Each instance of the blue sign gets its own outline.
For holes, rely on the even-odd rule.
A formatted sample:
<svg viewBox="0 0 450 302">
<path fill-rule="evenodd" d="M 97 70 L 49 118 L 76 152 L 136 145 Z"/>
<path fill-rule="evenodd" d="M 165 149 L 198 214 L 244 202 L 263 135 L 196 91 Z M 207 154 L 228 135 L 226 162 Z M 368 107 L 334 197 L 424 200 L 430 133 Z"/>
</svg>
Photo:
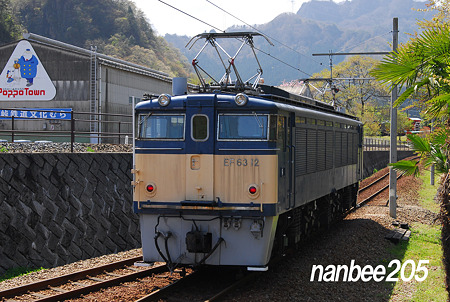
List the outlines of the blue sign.
<svg viewBox="0 0 450 302">
<path fill-rule="evenodd" d="M 72 108 L 63 108 L 45 109 L 37 108 L 35 109 L 0 109 L 0 119 L 9 119 L 13 117 L 16 119 L 45 119 L 66 120 L 71 120 Z"/>
</svg>

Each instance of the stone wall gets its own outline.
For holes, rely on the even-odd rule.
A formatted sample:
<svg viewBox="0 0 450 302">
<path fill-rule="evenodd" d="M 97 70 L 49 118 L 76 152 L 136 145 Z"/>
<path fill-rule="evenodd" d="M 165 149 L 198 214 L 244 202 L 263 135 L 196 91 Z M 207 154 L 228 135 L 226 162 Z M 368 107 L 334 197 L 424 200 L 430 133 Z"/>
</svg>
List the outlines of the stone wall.
<svg viewBox="0 0 450 302">
<path fill-rule="evenodd" d="M 140 247 L 140 235 L 138 217 L 132 211 L 131 176 L 132 155 L 128 153 L 61 153 L 7 154 L 0 154 L 0 274 L 13 267 L 54 267 L 79 260 Z"/>
</svg>

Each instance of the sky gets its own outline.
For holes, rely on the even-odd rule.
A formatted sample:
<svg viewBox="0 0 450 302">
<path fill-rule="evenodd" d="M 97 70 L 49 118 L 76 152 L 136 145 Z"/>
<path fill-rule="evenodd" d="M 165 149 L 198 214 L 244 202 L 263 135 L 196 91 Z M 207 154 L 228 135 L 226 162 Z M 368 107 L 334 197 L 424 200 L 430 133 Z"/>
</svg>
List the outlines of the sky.
<svg viewBox="0 0 450 302">
<path fill-rule="evenodd" d="M 233 25 L 244 25 L 244 24 L 216 7 L 216 5 L 251 25 L 268 23 L 281 13 L 290 12 L 296 13 L 302 4 L 310 0 L 209 0 L 210 2 L 206 0 L 161 0 L 221 30 L 224 30 Z M 193 36 L 201 33 L 210 31 L 212 27 L 198 21 L 170 7 L 158 0 L 133 0 L 136 4 L 145 14 L 156 31 L 158 35 L 163 36 L 167 33 L 173 34 Z M 335 2 L 341 2 L 344 0 L 335 0 Z"/>
</svg>

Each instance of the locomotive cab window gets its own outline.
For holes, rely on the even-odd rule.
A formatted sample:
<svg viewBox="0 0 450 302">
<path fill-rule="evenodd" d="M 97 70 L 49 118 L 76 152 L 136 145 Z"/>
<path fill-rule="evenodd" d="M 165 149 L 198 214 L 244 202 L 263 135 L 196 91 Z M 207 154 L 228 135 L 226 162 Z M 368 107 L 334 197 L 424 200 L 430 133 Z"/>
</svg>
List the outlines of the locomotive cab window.
<svg viewBox="0 0 450 302">
<path fill-rule="evenodd" d="M 218 120 L 218 140 L 268 140 L 268 132 L 269 116 L 266 114 L 259 114 L 254 113 L 250 114 L 220 114 Z"/>
<path fill-rule="evenodd" d="M 184 140 L 184 129 L 185 119 L 184 115 L 179 114 L 175 115 L 166 115 L 154 114 L 148 113 L 150 114 L 143 114 L 139 116 L 139 137 L 145 139 L 155 139 L 178 140 Z"/>
<path fill-rule="evenodd" d="M 192 117 L 191 132 L 191 136 L 194 141 L 205 141 L 207 140 L 209 136 L 208 124 L 208 117 L 205 115 L 195 115 Z"/>
</svg>

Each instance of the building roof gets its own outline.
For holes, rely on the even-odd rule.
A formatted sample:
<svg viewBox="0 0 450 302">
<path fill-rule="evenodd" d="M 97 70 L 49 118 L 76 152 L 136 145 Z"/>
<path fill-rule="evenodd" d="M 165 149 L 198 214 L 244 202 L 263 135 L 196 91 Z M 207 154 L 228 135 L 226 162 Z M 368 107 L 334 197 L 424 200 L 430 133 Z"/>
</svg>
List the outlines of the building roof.
<svg viewBox="0 0 450 302">
<path fill-rule="evenodd" d="M 90 50 L 66 43 L 31 33 L 24 33 L 23 38 L 29 41 L 51 46 L 69 51 L 75 52 L 89 57 L 94 54 L 100 64 L 105 65 L 124 70 L 131 72 L 145 75 L 165 81 L 172 82 L 172 78 L 166 73 L 159 71 L 143 66 L 109 56 Z"/>
</svg>

